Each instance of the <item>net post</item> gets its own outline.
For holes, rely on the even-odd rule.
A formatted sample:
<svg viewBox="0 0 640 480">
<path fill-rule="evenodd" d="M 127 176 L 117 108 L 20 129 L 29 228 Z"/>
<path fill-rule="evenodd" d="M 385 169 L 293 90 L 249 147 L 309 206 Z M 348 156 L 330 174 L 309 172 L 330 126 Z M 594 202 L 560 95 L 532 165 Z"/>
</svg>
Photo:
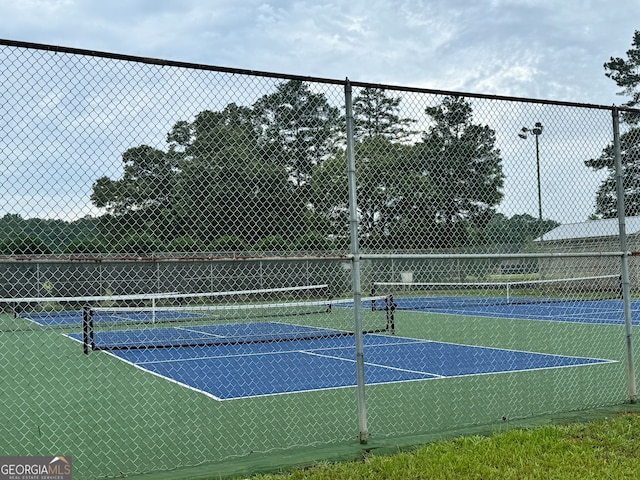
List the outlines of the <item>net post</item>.
<svg viewBox="0 0 640 480">
<path fill-rule="evenodd" d="M 93 311 L 89 309 L 89 343 L 91 343 L 91 350 L 95 350 L 96 348 L 96 344 L 95 340 L 93 336 L 94 329 L 93 320 Z"/>
<path fill-rule="evenodd" d="M 85 355 L 89 355 L 89 332 L 90 328 L 89 326 L 90 306 L 83 306 L 82 320 L 83 336 L 83 351 Z"/>
<path fill-rule="evenodd" d="M 397 305 L 394 300 L 392 293 L 385 298 L 385 306 L 387 322 L 387 331 L 391 333 L 391 334 L 395 334 L 395 313 Z"/>
<path fill-rule="evenodd" d="M 91 350 L 95 350 L 96 349 L 94 336 L 94 314 L 93 310 L 89 307 L 89 338 Z"/>
<path fill-rule="evenodd" d="M 375 282 L 372 282 L 371 285 L 370 296 L 375 298 L 376 290 Z M 372 311 L 376 311 L 376 300 L 373 298 L 372 297 L 371 304 L 371 309 Z"/>
<path fill-rule="evenodd" d="M 618 298 L 622 299 L 623 301 L 624 297 L 623 278 L 622 274 L 618 276 Z"/>
</svg>

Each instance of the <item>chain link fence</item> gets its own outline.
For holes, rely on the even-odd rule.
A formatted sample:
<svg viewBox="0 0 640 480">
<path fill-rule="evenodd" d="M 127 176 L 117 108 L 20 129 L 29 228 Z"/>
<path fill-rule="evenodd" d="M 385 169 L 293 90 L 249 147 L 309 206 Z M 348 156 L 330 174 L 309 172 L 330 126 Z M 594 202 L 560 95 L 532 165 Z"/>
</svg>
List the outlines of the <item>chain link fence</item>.
<svg viewBox="0 0 640 480">
<path fill-rule="evenodd" d="M 6 413 L 0 436 L 0 451 L 16 455 L 57 454 L 71 455 L 78 479 L 167 470 L 243 458 L 258 453 L 443 432 L 633 401 L 636 394 L 632 339 L 638 269 L 635 256 L 640 230 L 637 171 L 640 134 L 618 108 L 467 94 L 260 73 L 6 41 L 0 41 L 3 93 L 0 120 L 3 165 L 0 202 L 0 347 L 2 398 Z"/>
</svg>

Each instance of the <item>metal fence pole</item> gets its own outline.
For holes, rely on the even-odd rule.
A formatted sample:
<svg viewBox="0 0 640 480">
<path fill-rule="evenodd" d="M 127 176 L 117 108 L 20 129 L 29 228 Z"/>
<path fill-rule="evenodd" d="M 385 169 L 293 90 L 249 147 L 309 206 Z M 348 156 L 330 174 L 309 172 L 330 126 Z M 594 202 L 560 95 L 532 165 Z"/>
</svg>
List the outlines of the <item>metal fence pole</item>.
<svg viewBox="0 0 640 480">
<path fill-rule="evenodd" d="M 356 176 L 354 146 L 352 101 L 351 84 L 347 77 L 345 81 L 345 95 L 347 158 L 347 167 L 349 198 L 349 215 L 352 261 L 352 284 L 354 303 L 354 318 L 355 330 L 358 408 L 359 426 L 359 438 L 361 443 L 366 443 L 368 439 L 367 419 L 365 393 L 363 332 L 361 310 L 361 294 L 360 261 L 358 235 L 358 216 L 356 186 Z"/>
<path fill-rule="evenodd" d="M 622 254 L 621 259 L 622 291 L 624 311 L 626 342 L 626 356 L 628 376 L 628 381 L 629 401 L 635 404 L 637 397 L 637 391 L 634 366 L 632 342 L 632 324 L 630 298 L 630 283 L 627 240 L 625 224 L 625 211 L 623 175 L 621 156 L 619 125 L 619 113 L 617 107 L 612 110 L 613 123 L 615 168 L 618 218 L 619 228 L 619 238 Z"/>
</svg>

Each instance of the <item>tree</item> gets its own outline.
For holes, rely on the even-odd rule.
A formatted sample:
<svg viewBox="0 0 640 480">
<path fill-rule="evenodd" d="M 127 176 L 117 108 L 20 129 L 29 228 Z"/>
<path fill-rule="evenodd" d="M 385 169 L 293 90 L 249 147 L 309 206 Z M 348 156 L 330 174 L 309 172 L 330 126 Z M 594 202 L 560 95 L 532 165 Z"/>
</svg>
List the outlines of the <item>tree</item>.
<svg viewBox="0 0 640 480">
<path fill-rule="evenodd" d="M 441 105 L 425 110 L 433 118 L 433 126 L 423 134 L 423 141 L 414 145 L 395 143 L 382 135 L 366 137 L 355 145 L 356 175 L 360 237 L 361 245 L 366 248 L 409 249 L 447 248 L 463 245 L 472 229 L 483 230 L 494 213 L 494 208 L 502 198 L 501 190 L 504 178 L 499 150 L 495 148 L 495 132 L 487 126 L 472 124 L 472 108 L 465 100 L 449 97 Z M 312 185 L 315 222 L 327 234 L 332 233 L 338 240 L 346 236 L 348 224 L 347 184 L 344 174 L 346 159 L 343 153 L 325 162 L 314 170 Z"/>
<path fill-rule="evenodd" d="M 93 186 L 93 191 L 90 198 L 95 207 L 106 208 L 107 214 L 99 221 L 102 234 L 115 240 L 125 235 L 145 233 L 151 236 L 163 235 L 162 241 L 169 235 L 170 229 L 167 223 L 166 213 L 171 207 L 177 165 L 174 157 L 161 150 L 145 145 L 127 149 L 121 157 L 124 165 L 122 178 L 113 180 L 105 176 L 97 179 Z"/>
<path fill-rule="evenodd" d="M 620 146 L 625 212 L 627 216 L 640 215 L 640 128 L 634 127 L 620 136 Z M 620 94 L 632 97 L 625 105 L 635 107 L 640 104 L 640 31 L 636 30 L 633 36 L 632 48 L 627 51 L 627 59 L 612 57 L 604 64 L 605 75 L 615 81 L 618 86 L 623 88 Z M 596 206 L 595 215 L 599 218 L 613 218 L 617 216 L 617 192 L 616 187 L 614 147 L 611 143 L 603 149 L 599 157 L 585 161 L 585 165 L 597 171 L 602 170 L 606 171 L 607 175 L 596 192 Z M 637 124 L 640 119 L 640 112 L 636 111 L 623 112 L 623 120 L 632 125 Z"/>
<path fill-rule="evenodd" d="M 109 249 L 102 241 L 96 238 L 89 238 L 85 239 L 80 239 L 74 240 L 68 243 L 65 248 L 65 253 L 76 254 L 95 254 L 108 253 Z"/>
<path fill-rule="evenodd" d="M 625 216 L 632 216 L 640 215 L 640 129 L 634 128 L 620 136 L 620 149 L 623 172 L 623 186 L 625 209 Z M 585 160 L 585 165 L 597 171 L 604 170 L 608 172 L 607 176 L 602 182 L 596 193 L 596 215 L 600 218 L 615 218 L 617 214 L 617 196 L 614 147 L 612 143 L 604 148 L 599 158 Z"/>
<path fill-rule="evenodd" d="M 105 242 L 118 248 L 143 254 L 158 249 L 193 251 L 212 248 L 218 250 L 229 242 L 221 239 L 234 239 L 234 250 L 239 245 L 252 245 L 264 238 L 280 236 L 287 241 L 307 232 L 303 231 L 306 206 L 290 180 L 290 171 L 283 165 L 262 158 L 263 128 L 251 108 L 231 104 L 219 111 L 203 110 L 190 122 L 179 120 L 167 134 L 168 151 L 164 151 L 144 145 L 127 150 L 123 155 L 124 172 L 118 181 L 102 176 L 94 184 L 91 200 L 95 206 L 106 209 L 107 213 L 100 218 L 99 227 Z"/>
<path fill-rule="evenodd" d="M 335 150 L 333 141 L 338 134 L 340 116 L 338 108 L 330 106 L 324 94 L 312 92 L 308 84 L 298 80 L 292 80 L 279 85 L 274 93 L 261 98 L 252 107 L 261 126 L 263 134 L 261 139 L 264 158 L 269 159 L 277 165 L 286 168 L 296 186 L 301 187 L 308 184 L 313 166 L 328 158 Z"/>
<path fill-rule="evenodd" d="M 113 180 L 107 177 L 101 177 L 94 183 L 91 201 L 96 207 L 105 208 L 112 214 L 122 214 L 133 209 L 143 210 L 148 209 L 158 210 L 170 205 L 171 188 L 174 172 L 174 166 L 168 160 L 165 152 L 146 145 L 128 149 L 122 156 L 124 167 L 123 177 L 119 180 Z"/>
<path fill-rule="evenodd" d="M 627 60 L 620 57 L 611 57 L 609 61 L 604 64 L 605 71 L 605 75 L 615 81 L 618 86 L 624 88 L 619 94 L 629 96 L 632 98 L 625 104 L 630 107 L 634 107 L 640 104 L 640 30 L 636 30 L 633 35 L 632 48 L 627 51 Z M 626 120 L 633 123 L 637 123 L 640 119 L 640 115 L 636 114 L 625 114 Z"/>
<path fill-rule="evenodd" d="M 171 151 L 176 151 L 179 146 L 184 152 L 184 158 L 196 157 L 203 158 L 216 155 L 230 143 L 244 143 L 256 149 L 260 132 L 252 109 L 231 103 L 222 110 L 218 112 L 207 110 L 200 112 L 192 123 L 180 121 L 175 124 L 172 130 L 166 137 Z"/>
<path fill-rule="evenodd" d="M 354 120 L 354 136 L 358 141 L 364 137 L 381 136 L 393 141 L 401 141 L 407 139 L 413 132 L 408 129 L 409 125 L 416 120 L 405 118 L 400 118 L 398 114 L 401 97 L 388 97 L 383 89 L 367 87 L 363 89 L 359 95 L 355 97 L 353 102 Z"/>
<path fill-rule="evenodd" d="M 502 188 L 504 181 L 500 152 L 495 146 L 496 140 L 495 131 L 489 127 L 472 123 L 472 107 L 468 101 L 460 97 L 446 97 L 440 105 L 426 108 L 425 112 L 431 117 L 434 123 L 424 134 L 418 157 L 420 163 L 419 170 L 430 178 L 436 207 L 435 220 L 442 229 L 442 244 L 453 245 L 463 244 L 465 237 L 464 224 L 468 222 L 475 228 L 484 229 L 494 213 L 494 208 L 503 198 Z"/>
<path fill-rule="evenodd" d="M 5 255 L 29 255 L 50 254 L 52 252 L 42 240 L 34 235 L 21 234 L 17 236 L 0 240 L 0 254 Z"/>
<path fill-rule="evenodd" d="M 4 246 L 15 245 L 17 253 L 21 253 L 38 250 L 42 253 L 76 253 L 76 246 L 95 238 L 97 231 L 97 220 L 91 217 L 86 217 L 70 222 L 58 219 L 44 219 L 38 218 L 24 219 L 18 214 L 5 214 L 0 220 L 0 241 Z"/>
<path fill-rule="evenodd" d="M 398 221 L 398 204 L 404 201 L 406 196 L 410 196 L 421 189 L 417 188 L 408 193 L 411 185 L 415 186 L 407 173 L 403 169 L 403 158 L 409 155 L 411 147 L 394 143 L 382 136 L 365 137 L 355 145 L 357 195 L 361 246 L 365 248 L 379 248 L 389 245 L 389 230 L 394 222 Z M 348 238 L 350 233 L 348 229 L 348 183 L 345 175 L 346 155 L 344 151 L 315 168 L 312 178 L 312 202 L 316 228 L 330 237 L 340 240 Z"/>
<path fill-rule="evenodd" d="M 280 235 L 288 239 L 301 233 L 300 229 L 304 224 L 305 207 L 289 179 L 287 169 L 283 166 L 273 162 L 263 161 L 260 157 L 260 135 L 250 109 L 232 104 L 219 112 L 205 111 L 200 113 L 191 125 L 177 124 L 168 138 L 184 149 L 184 157 L 180 164 L 180 170 L 176 176 L 174 201 L 172 211 L 173 222 L 179 235 L 199 240 L 202 244 L 218 246 L 217 238 L 235 238 L 244 243 L 253 244 L 264 238 Z"/>
</svg>

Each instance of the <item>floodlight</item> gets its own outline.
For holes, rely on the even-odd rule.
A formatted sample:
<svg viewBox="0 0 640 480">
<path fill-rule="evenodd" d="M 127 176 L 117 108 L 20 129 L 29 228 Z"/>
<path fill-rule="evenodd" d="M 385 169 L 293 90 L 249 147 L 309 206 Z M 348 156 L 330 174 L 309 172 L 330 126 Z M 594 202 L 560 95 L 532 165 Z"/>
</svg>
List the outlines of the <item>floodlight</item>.
<svg viewBox="0 0 640 480">
<path fill-rule="evenodd" d="M 541 122 L 536 122 L 533 128 L 522 127 L 521 132 L 517 135 L 522 139 L 528 139 L 528 133 L 532 133 L 535 137 L 536 158 L 537 178 L 538 200 L 538 226 L 540 238 L 542 240 L 544 239 L 543 234 L 542 198 L 541 193 L 540 167 L 539 144 L 539 137 L 543 131 L 543 126 Z"/>
<path fill-rule="evenodd" d="M 543 126 L 540 122 L 536 122 L 534 128 L 532 129 L 532 133 L 536 134 L 534 135 L 539 135 L 541 134 L 543 130 Z"/>
</svg>

